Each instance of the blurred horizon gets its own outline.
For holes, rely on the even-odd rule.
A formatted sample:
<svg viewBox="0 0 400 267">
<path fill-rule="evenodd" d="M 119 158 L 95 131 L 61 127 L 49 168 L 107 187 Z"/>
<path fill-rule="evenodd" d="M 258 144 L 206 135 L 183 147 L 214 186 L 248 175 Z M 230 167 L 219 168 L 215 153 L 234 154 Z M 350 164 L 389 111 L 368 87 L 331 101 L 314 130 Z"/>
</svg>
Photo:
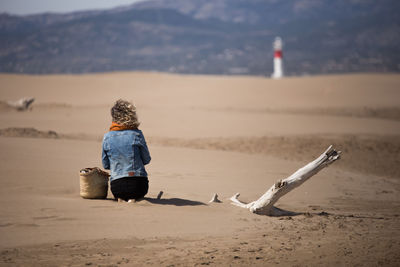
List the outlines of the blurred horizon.
<svg viewBox="0 0 400 267">
<path fill-rule="evenodd" d="M 44 13 L 67 13 L 74 12 L 95 10 L 108 9 L 129 5 L 140 2 L 146 1 L 148 0 L 115 0 L 111 1 L 107 0 L 71 0 L 67 1 L 61 0 L 37 0 L 33 1 L 21 0 L 0 0 L 0 13 L 6 13 L 12 15 L 24 16 L 27 15 L 36 15 Z"/>
</svg>

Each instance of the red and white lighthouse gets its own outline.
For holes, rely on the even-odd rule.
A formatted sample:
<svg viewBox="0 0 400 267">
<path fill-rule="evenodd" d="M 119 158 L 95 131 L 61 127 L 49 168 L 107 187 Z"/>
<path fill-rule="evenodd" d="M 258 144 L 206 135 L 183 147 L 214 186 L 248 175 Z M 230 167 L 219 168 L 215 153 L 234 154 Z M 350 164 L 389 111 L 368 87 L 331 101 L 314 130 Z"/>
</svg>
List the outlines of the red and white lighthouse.
<svg viewBox="0 0 400 267">
<path fill-rule="evenodd" d="M 274 71 L 271 77 L 275 79 L 279 79 L 283 77 L 283 71 L 282 52 L 282 47 L 283 45 L 282 40 L 280 37 L 276 37 L 273 44 L 274 52 Z"/>
</svg>

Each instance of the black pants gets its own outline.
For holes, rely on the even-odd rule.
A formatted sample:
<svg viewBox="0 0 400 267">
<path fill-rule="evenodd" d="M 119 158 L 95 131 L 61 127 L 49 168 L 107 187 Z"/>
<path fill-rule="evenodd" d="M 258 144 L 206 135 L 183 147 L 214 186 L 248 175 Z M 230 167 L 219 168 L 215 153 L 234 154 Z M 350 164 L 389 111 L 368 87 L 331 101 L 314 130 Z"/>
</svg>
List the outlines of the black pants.
<svg viewBox="0 0 400 267">
<path fill-rule="evenodd" d="M 115 180 L 111 182 L 111 191 L 115 198 L 120 198 L 126 201 L 130 199 L 138 199 L 142 198 L 147 194 L 149 185 L 148 184 L 148 177 L 126 177 L 120 178 Z"/>
</svg>

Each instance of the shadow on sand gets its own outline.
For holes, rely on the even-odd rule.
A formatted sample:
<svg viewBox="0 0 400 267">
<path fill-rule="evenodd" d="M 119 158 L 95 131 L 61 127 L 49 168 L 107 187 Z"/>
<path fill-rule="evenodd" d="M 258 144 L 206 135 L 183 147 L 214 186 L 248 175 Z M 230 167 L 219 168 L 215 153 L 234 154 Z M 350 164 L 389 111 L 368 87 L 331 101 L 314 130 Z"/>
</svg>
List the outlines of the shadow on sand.
<svg viewBox="0 0 400 267">
<path fill-rule="evenodd" d="M 148 202 L 152 204 L 163 205 L 185 206 L 196 206 L 207 205 L 207 204 L 202 202 L 179 198 L 164 198 L 158 199 L 160 198 L 153 198 L 145 197 L 142 199 L 137 200 L 137 202 Z M 109 197 L 105 199 L 108 200 L 115 202 L 118 200 L 114 198 Z"/>
<path fill-rule="evenodd" d="M 168 198 L 170 199 L 162 198 L 163 199 L 151 198 L 145 197 L 143 200 L 147 201 L 153 204 L 165 205 L 184 206 L 193 206 L 206 205 L 206 204 L 202 202 L 189 200 L 185 199 L 177 198 Z"/>
</svg>

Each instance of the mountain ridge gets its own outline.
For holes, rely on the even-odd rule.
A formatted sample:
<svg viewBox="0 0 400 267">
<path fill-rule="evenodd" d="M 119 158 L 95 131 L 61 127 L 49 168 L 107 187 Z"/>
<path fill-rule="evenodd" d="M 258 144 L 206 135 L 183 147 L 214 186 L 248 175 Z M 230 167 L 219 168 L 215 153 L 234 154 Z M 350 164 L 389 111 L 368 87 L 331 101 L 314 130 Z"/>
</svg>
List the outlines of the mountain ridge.
<svg viewBox="0 0 400 267">
<path fill-rule="evenodd" d="M 400 10 L 400 1 L 384 0 L 377 3 L 369 0 L 359 1 L 338 0 L 333 2 L 325 0 L 278 1 L 272 0 L 216 0 L 211 2 L 204 0 L 159 0 L 142 2 L 109 10 L 86 11 L 61 14 L 44 14 L 24 16 L 0 15 L 0 72 L 41 74 L 50 73 L 81 73 L 126 70 L 146 70 L 198 74 L 226 74 L 269 75 L 272 71 L 272 41 L 277 35 L 284 39 L 284 60 L 285 72 L 289 75 L 340 73 L 355 72 L 400 72 L 400 19 L 396 10 Z"/>
</svg>

